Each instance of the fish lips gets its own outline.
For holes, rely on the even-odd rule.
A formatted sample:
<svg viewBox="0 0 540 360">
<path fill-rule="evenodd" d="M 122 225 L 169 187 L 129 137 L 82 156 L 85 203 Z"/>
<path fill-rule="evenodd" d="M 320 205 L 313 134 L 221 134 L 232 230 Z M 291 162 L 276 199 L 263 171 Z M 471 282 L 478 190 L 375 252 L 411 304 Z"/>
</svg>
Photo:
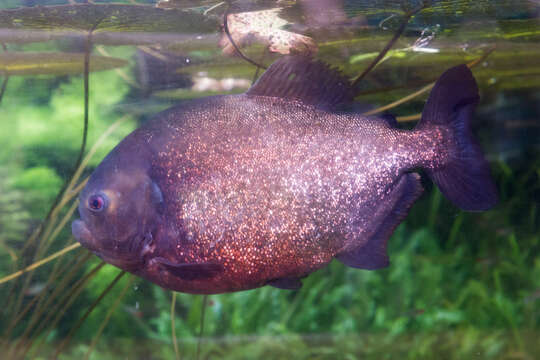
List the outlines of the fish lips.
<svg viewBox="0 0 540 360">
<path fill-rule="evenodd" d="M 84 222 L 84 221 L 80 220 L 76 220 L 72 222 L 72 234 L 81 245 L 86 248 L 92 251 L 96 251 L 97 250 L 94 238 Z"/>
<path fill-rule="evenodd" d="M 72 233 L 76 239 L 82 246 L 91 251 L 101 259 L 110 264 L 130 272 L 135 272 L 141 269 L 144 265 L 143 254 L 141 254 L 141 259 L 125 259 L 113 256 L 105 255 L 102 249 L 98 245 L 94 237 L 83 220 L 76 220 L 72 222 Z"/>
</svg>

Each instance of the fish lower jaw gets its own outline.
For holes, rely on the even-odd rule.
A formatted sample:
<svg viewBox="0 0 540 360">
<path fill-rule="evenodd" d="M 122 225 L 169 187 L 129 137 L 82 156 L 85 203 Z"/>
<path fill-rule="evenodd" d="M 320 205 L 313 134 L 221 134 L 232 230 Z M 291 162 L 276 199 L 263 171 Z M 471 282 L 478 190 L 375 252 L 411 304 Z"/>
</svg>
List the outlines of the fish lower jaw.
<svg viewBox="0 0 540 360">
<path fill-rule="evenodd" d="M 84 222 L 85 221 L 79 220 L 75 220 L 72 224 L 72 233 L 76 240 L 84 247 L 91 251 L 95 251 L 96 247 L 94 242 L 94 238 Z"/>
</svg>

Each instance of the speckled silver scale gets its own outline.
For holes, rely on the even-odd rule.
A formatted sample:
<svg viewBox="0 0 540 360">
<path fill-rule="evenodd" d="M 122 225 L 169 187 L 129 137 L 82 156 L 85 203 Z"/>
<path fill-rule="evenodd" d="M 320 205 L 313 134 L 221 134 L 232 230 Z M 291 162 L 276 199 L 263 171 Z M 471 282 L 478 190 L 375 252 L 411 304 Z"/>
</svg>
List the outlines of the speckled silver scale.
<svg viewBox="0 0 540 360">
<path fill-rule="evenodd" d="M 171 194 L 166 206 L 173 225 L 181 223 L 186 236 L 178 238 L 173 258 L 185 263 L 198 262 L 222 263 L 226 270 L 212 280 L 225 289 L 260 286 L 273 279 L 303 276 L 325 265 L 337 254 L 361 247 L 367 243 L 373 215 L 377 208 L 391 193 L 392 187 L 404 172 L 422 165 L 436 166 L 444 155 L 441 129 L 422 132 L 403 131 L 391 127 L 383 120 L 344 114 L 334 114 L 309 106 L 276 98 L 243 95 L 217 97 L 178 108 L 160 121 L 168 122 L 168 132 L 157 138 L 152 131 L 149 143 L 159 155 L 154 161 L 154 177 L 165 194 Z M 421 150 L 439 147 L 440 150 L 426 152 Z"/>
</svg>

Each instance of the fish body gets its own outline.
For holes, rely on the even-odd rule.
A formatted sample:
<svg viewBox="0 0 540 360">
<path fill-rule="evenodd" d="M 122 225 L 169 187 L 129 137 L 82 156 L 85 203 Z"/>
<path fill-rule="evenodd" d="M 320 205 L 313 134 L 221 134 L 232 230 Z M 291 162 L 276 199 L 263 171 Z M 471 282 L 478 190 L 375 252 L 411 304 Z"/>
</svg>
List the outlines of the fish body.
<svg viewBox="0 0 540 360">
<path fill-rule="evenodd" d="M 465 67 L 460 67 L 437 84 L 424 112 L 425 117 L 414 131 L 399 130 L 391 118 L 366 118 L 358 114 L 333 111 L 333 106 L 350 96 L 345 81 L 330 70 L 325 74 L 326 88 L 336 90 L 325 95 L 320 88 L 310 89 L 301 84 L 314 74 L 313 61 L 306 59 L 284 58 L 272 66 L 246 94 L 205 98 L 182 104 L 162 113 L 124 139 L 97 168 L 82 193 L 79 210 L 82 219 L 73 223 L 73 233 L 82 244 L 109 262 L 169 289 L 192 293 L 221 293 L 255 288 L 269 284 L 282 288 L 295 289 L 301 285 L 299 279 L 337 259 L 350 266 L 367 269 L 387 267 L 386 241 L 422 192 L 419 177 L 413 170 L 424 168 L 451 200 L 467 210 L 484 210 L 496 202 L 496 193 L 486 164 L 466 125 L 478 97 L 475 81 Z M 457 75 L 465 78 L 457 84 L 468 91 L 454 95 Z M 286 84 L 292 72 L 298 75 L 292 84 Z M 464 168 L 472 165 L 477 167 L 460 174 Z"/>
</svg>

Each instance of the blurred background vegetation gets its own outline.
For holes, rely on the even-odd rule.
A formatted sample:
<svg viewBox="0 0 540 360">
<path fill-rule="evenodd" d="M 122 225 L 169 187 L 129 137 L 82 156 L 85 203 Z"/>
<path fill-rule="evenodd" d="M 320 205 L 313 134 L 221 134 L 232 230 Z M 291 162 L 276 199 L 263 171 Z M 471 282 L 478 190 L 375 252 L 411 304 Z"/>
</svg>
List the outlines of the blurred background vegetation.
<svg viewBox="0 0 540 360">
<path fill-rule="evenodd" d="M 491 212 L 465 213 L 451 205 L 427 179 L 424 185 L 427 190 L 389 241 L 391 267 L 376 271 L 359 271 L 335 262 L 306 278 L 300 291 L 287 291 L 269 287 L 236 293 L 209 296 L 206 302 L 202 296 L 177 293 L 174 318 L 180 353 L 185 359 L 194 358 L 200 345 L 201 358 L 220 359 L 540 359 L 540 117 L 539 11 L 534 3 L 506 14 L 504 1 L 478 1 L 475 6 L 463 1 L 437 2 L 446 13 L 427 9 L 412 22 L 397 48 L 410 46 L 425 28 L 440 22 L 448 31 L 441 30 L 438 55 L 397 51 L 366 79 L 364 102 L 376 107 L 400 98 L 435 79 L 446 67 L 478 58 L 490 43 L 498 47 L 476 71 L 483 98 L 476 115 L 475 127 L 492 167 L 500 192 L 500 202 Z M 80 248 L 52 263 L 36 269 L 26 285 L 23 277 L 0 285 L 0 299 L 5 302 L 0 316 L 1 345 L 8 351 L 35 341 L 26 358 L 50 358 L 63 340 L 72 339 L 59 356 L 60 360 L 84 357 L 98 339 L 90 359 L 174 359 L 171 325 L 171 292 L 135 277 L 125 276 L 101 299 L 102 293 L 121 271 L 106 264 L 75 294 L 73 285 L 98 266 L 100 260 Z M 0 107 L 0 278 L 33 262 L 39 242 L 27 243 L 27 239 L 46 216 L 66 178 L 70 176 L 80 147 L 84 109 L 82 66 L 68 75 L 63 72 L 10 74 L 7 70 L 8 59 L 2 56 L 0 73 L 9 79 Z M 214 41 L 200 46 L 159 48 L 169 61 L 160 63 L 136 46 L 96 46 L 92 54 L 104 57 L 102 70 L 90 72 L 90 123 L 88 141 L 90 148 L 117 119 L 127 117 L 100 145 L 83 173 L 87 176 L 114 145 L 153 114 L 184 99 L 212 94 L 243 91 L 243 87 L 194 89 L 196 77 L 251 79 L 256 69 L 238 59 L 225 58 Z M 368 14 L 364 31 L 319 41 L 319 56 L 353 77 L 360 73 L 398 26 L 388 23 L 389 30 L 376 26 L 399 8 L 391 1 L 374 4 L 345 2 L 348 17 Z M 81 41 L 59 39 L 51 43 L 9 43 L 4 52 L 43 52 L 82 53 Z M 36 302 L 45 310 L 36 321 L 64 313 L 52 327 L 25 333 L 37 311 Z M 69 220 L 51 243 L 47 255 L 64 247 L 71 239 Z M 400 115 L 416 114 L 422 110 L 425 95 L 391 111 Z M 17 298 L 29 311 L 14 326 L 11 322 Z M 479 13 L 495 20 L 494 28 L 474 28 Z M 65 283 L 60 278 L 49 281 L 49 275 L 63 266 Z M 4 8 L 38 3 L 8 0 Z M 56 289 L 70 299 L 69 306 L 54 297 Z M 29 62 L 34 65 L 48 61 L 45 54 Z M 250 51 L 260 57 L 262 46 L 255 44 Z M 199 339 L 203 309 L 205 309 L 203 337 Z M 209 8 L 208 2 L 201 2 L 199 13 Z M 472 49 L 459 49 L 465 40 Z M 125 61 L 112 64 L 108 58 Z M 67 205 L 60 214 L 69 214 Z"/>
</svg>

